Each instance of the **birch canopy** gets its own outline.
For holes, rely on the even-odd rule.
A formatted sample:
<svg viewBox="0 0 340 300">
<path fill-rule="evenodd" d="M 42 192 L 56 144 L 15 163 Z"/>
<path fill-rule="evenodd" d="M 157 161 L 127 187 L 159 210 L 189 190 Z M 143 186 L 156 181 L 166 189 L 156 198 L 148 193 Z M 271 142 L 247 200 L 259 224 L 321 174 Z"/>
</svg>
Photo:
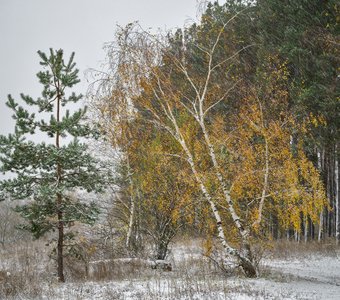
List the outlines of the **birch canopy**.
<svg viewBox="0 0 340 300">
<path fill-rule="evenodd" d="M 140 126 L 150 126 L 169 137 L 174 145 L 167 150 L 164 144 L 162 150 L 184 159 L 194 179 L 196 187 L 210 208 L 209 218 L 214 219 L 216 237 L 223 247 L 222 256 L 226 259 L 231 256 L 236 259 L 247 277 L 255 277 L 258 273 L 256 260 L 253 253 L 252 240 L 266 224 L 267 217 L 273 212 L 277 215 L 280 223 L 300 230 L 300 214 L 316 219 L 324 204 L 325 197 L 318 173 L 304 155 L 300 143 L 292 143 L 293 134 L 302 130 L 302 126 L 298 126 L 290 112 L 286 87 L 287 77 L 287 66 L 277 57 L 264 57 L 262 69 L 254 70 L 243 61 L 257 45 L 238 40 L 233 30 L 234 21 L 242 15 L 243 10 L 236 13 L 227 13 L 223 19 L 214 20 L 209 12 L 202 16 L 202 23 L 167 35 L 153 35 L 135 25 L 130 25 L 118 33 L 116 43 L 110 49 L 112 67 L 110 76 L 104 85 L 111 93 L 106 99 L 108 106 L 115 107 L 115 111 L 128 111 L 142 122 Z M 253 84 L 256 79 L 264 84 Z"/>
</svg>

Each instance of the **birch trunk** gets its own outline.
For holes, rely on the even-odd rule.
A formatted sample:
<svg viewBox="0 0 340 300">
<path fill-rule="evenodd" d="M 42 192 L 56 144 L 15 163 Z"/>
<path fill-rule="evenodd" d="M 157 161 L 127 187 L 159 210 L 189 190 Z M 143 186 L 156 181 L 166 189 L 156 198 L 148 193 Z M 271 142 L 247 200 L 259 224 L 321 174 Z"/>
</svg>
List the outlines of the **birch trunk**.
<svg viewBox="0 0 340 300">
<path fill-rule="evenodd" d="M 186 144 L 184 139 L 181 135 L 180 131 L 174 119 L 173 119 L 177 135 L 176 136 L 182 147 L 187 156 L 187 159 L 192 171 L 195 178 L 198 183 L 201 190 L 205 198 L 208 202 L 210 206 L 214 216 L 216 223 L 218 233 L 218 237 L 226 253 L 237 258 L 241 267 L 245 273 L 247 277 L 255 277 L 259 274 L 252 258 L 250 245 L 248 241 L 248 233 L 246 233 L 241 224 L 240 219 L 237 215 L 233 208 L 230 197 L 229 192 L 226 188 L 221 174 L 217 168 L 216 172 L 219 180 L 220 180 L 225 197 L 229 206 L 229 210 L 232 216 L 234 222 L 236 226 L 239 230 L 241 234 L 242 240 L 242 252 L 235 249 L 231 247 L 228 243 L 224 233 L 221 217 L 216 205 L 206 187 L 201 177 L 196 168 L 196 166 L 191 153 Z M 214 161 L 214 165 L 216 168 L 217 162 L 215 156 L 211 157 L 215 159 Z M 211 144 L 210 151 L 214 150 L 213 149 Z"/>
<path fill-rule="evenodd" d="M 209 136 L 207 132 L 203 122 L 201 122 L 201 127 L 204 135 L 205 141 L 209 150 L 209 154 L 213 163 L 216 175 L 220 184 L 226 201 L 228 206 L 229 211 L 233 221 L 237 228 L 241 237 L 241 247 L 242 255 L 239 256 L 240 263 L 247 276 L 252 277 L 256 277 L 258 272 L 257 272 L 253 258 L 251 247 L 249 240 L 249 231 L 245 229 L 242 223 L 240 218 L 236 212 L 231 198 L 229 189 L 228 189 L 222 174 L 220 171 L 220 167 L 216 158 L 215 152 Z"/>
<path fill-rule="evenodd" d="M 214 166 L 215 172 L 220 184 L 226 201 L 228 205 L 228 208 L 234 223 L 239 231 L 240 234 L 243 242 L 247 243 L 248 237 L 249 237 L 249 233 L 244 227 L 242 223 L 240 218 L 236 212 L 230 196 L 230 192 L 226 184 L 222 174 L 220 171 L 220 167 L 216 158 L 214 148 L 211 142 L 210 143 L 210 138 L 206 129 L 203 122 L 202 124 L 201 122 L 201 127 L 204 135 L 205 141 L 208 147 L 210 156 Z"/>
<path fill-rule="evenodd" d="M 126 238 L 126 246 L 129 250 L 131 247 L 131 242 L 133 230 L 133 226 L 135 218 L 135 200 L 133 196 L 131 196 L 130 199 L 130 215 L 128 227 L 128 230 Z"/>
<path fill-rule="evenodd" d="M 135 210 L 136 212 L 135 198 L 133 195 L 134 191 L 133 190 L 133 184 L 131 176 L 129 160 L 127 157 L 127 159 L 128 175 L 130 187 L 130 208 L 129 212 L 130 212 L 128 228 L 126 239 L 126 248 L 129 249 L 131 248 L 131 241 L 133 232 L 133 228 L 135 221 Z"/>
</svg>

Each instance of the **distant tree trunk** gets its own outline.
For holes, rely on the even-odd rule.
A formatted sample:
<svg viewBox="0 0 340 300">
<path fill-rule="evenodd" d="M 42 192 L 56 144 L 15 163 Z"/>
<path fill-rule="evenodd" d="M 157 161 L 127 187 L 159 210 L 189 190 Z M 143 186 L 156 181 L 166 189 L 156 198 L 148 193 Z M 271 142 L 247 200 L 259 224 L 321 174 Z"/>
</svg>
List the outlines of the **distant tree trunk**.
<svg viewBox="0 0 340 300">
<path fill-rule="evenodd" d="M 318 239 L 318 242 L 320 242 L 322 238 L 323 228 L 323 210 L 320 214 L 319 221 Z M 321 175 L 322 169 L 322 156 L 320 151 L 318 149 L 317 156 L 317 163 L 318 169 Z"/>
<path fill-rule="evenodd" d="M 308 216 L 305 216 L 304 219 L 304 242 L 306 243 L 308 240 Z"/>
<path fill-rule="evenodd" d="M 310 232 L 310 236 L 311 240 L 314 240 L 315 238 L 315 226 L 311 218 L 309 218 L 309 224 Z"/>
<path fill-rule="evenodd" d="M 300 241 L 300 235 L 299 231 L 295 229 L 294 231 L 294 235 L 295 241 L 299 243 Z"/>
<path fill-rule="evenodd" d="M 323 212 L 320 213 L 319 224 L 318 238 L 318 242 L 322 242 L 321 241 L 323 234 Z"/>
<path fill-rule="evenodd" d="M 126 245 L 127 249 L 130 249 L 131 247 L 131 242 L 133 230 L 134 221 L 135 217 L 135 200 L 133 196 L 131 194 L 130 199 L 130 216 L 129 220 L 128 229 L 126 240 Z"/>
<path fill-rule="evenodd" d="M 336 241 L 336 245 L 340 244 L 339 243 L 340 234 L 339 229 L 339 173 L 338 156 L 337 145 L 336 143 L 335 150 L 335 211 L 336 217 L 335 229 L 336 235 L 335 233 Z"/>
<path fill-rule="evenodd" d="M 326 172 L 327 176 L 326 183 L 326 188 L 327 198 L 330 205 L 330 208 L 327 208 L 327 213 L 325 223 L 326 229 L 325 234 L 326 232 L 326 236 L 331 237 L 331 229 L 332 224 L 331 219 L 332 219 L 332 215 L 331 211 L 333 207 L 332 202 L 332 198 L 331 185 L 332 181 L 331 176 L 331 154 L 329 148 L 328 151 L 326 153 Z"/>
</svg>

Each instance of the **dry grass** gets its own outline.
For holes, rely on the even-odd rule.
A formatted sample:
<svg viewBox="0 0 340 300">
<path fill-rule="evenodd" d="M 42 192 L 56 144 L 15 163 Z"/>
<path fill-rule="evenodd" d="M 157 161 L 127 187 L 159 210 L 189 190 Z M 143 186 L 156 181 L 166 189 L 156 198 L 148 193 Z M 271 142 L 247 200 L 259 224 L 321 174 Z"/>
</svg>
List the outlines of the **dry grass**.
<svg viewBox="0 0 340 300">
<path fill-rule="evenodd" d="M 123 259 L 112 259 L 96 261 L 90 263 L 89 265 L 88 280 L 96 281 L 115 280 L 121 281 L 122 280 L 130 280 L 143 278 L 152 276 L 154 272 L 152 270 L 150 261 L 145 260 L 138 258 L 130 258 L 126 259 L 122 258 Z"/>
<path fill-rule="evenodd" d="M 310 256 L 317 254 L 325 256 L 336 257 L 340 254 L 340 247 L 336 245 L 334 239 L 330 239 L 320 242 L 316 241 L 302 242 L 289 241 L 285 240 L 274 241 L 270 243 L 269 248 L 266 252 L 266 255 L 271 257 L 278 258 L 287 259 L 293 257 L 298 257 L 296 258 Z"/>
<path fill-rule="evenodd" d="M 228 277 L 214 262 L 203 255 L 202 241 L 198 240 L 186 241 L 182 240 L 175 243 L 169 257 L 173 267 L 171 272 L 150 268 L 150 261 L 137 258 L 131 259 L 110 259 L 93 261 L 88 266 L 88 274 L 84 264 L 70 259 L 65 259 L 66 265 L 65 272 L 67 283 L 62 285 L 58 284 L 55 275 L 55 264 L 47 257 L 50 249 L 44 245 L 44 241 L 24 242 L 0 250 L 0 299 L 92 299 L 99 290 L 101 299 L 233 299 L 234 294 L 244 294 L 253 298 L 276 299 L 263 290 L 257 289 L 246 281 L 238 279 L 237 284 L 232 284 L 236 277 Z M 282 241 L 273 243 L 267 255 L 283 259 L 318 254 L 333 256 L 340 252 L 333 243 L 300 243 Z M 275 277 L 275 281 L 285 282 L 290 280 L 271 273 L 270 269 L 263 270 L 262 276 L 269 278 Z"/>
<path fill-rule="evenodd" d="M 32 299 L 37 298 L 40 293 L 40 283 L 42 280 L 46 280 L 46 276 L 50 269 L 46 266 L 42 249 L 43 246 L 41 242 L 32 242 L 28 241 L 26 242 L 18 242 L 1 249 L 0 254 L 0 274 L 4 274 L 0 278 L 0 299 L 23 298 L 27 297 Z M 5 273 L 8 276 L 4 276 Z"/>
</svg>

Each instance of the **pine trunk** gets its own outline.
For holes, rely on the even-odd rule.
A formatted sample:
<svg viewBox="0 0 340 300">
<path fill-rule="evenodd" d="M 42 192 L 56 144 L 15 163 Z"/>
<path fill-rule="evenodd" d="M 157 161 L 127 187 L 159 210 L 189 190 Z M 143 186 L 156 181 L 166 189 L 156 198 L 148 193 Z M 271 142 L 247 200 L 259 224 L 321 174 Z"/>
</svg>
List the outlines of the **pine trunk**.
<svg viewBox="0 0 340 300">
<path fill-rule="evenodd" d="M 65 282 L 64 273 L 63 255 L 64 239 L 64 226 L 63 222 L 62 201 L 62 196 L 59 192 L 57 195 L 56 203 L 58 219 L 58 231 L 57 254 L 57 264 L 58 282 Z M 57 98 L 57 114 L 56 118 L 58 124 L 60 121 L 60 113 L 61 99 L 62 95 L 58 84 L 57 91 L 58 91 Z M 59 185 L 61 180 L 62 172 L 61 166 L 59 162 L 57 164 L 57 184 Z M 56 137 L 56 148 L 60 149 L 60 134 L 57 130 Z"/>
<path fill-rule="evenodd" d="M 62 211 L 58 208 L 58 235 L 57 254 L 58 274 L 58 280 L 61 282 L 65 282 L 64 273 L 63 259 L 64 229 L 64 225 L 62 219 L 63 219 L 63 215 Z M 57 197 L 58 207 L 60 207 L 61 203 L 61 196 L 59 193 Z"/>
</svg>

